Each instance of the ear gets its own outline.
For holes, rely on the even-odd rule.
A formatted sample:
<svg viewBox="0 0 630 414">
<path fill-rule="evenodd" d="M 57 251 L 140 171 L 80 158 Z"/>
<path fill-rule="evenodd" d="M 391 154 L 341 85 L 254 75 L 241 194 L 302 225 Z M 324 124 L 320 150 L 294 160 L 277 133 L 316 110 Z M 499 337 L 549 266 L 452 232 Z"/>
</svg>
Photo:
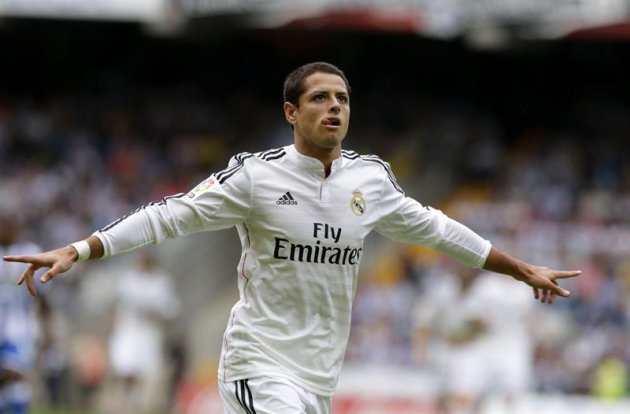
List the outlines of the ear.
<svg viewBox="0 0 630 414">
<path fill-rule="evenodd" d="M 297 119 L 297 115 L 298 109 L 296 106 L 289 102 L 285 102 L 283 106 L 286 120 L 292 125 L 296 124 Z"/>
</svg>

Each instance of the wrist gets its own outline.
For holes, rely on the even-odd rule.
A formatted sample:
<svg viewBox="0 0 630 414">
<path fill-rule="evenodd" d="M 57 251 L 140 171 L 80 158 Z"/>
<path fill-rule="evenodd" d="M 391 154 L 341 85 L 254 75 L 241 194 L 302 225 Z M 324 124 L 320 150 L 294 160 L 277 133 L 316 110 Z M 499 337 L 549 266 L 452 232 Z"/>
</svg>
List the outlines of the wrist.
<svg viewBox="0 0 630 414">
<path fill-rule="evenodd" d="M 76 242 L 72 243 L 69 245 L 76 254 L 72 261 L 79 262 L 84 261 L 90 258 L 91 252 L 90 246 L 87 241 L 83 240 Z"/>
<path fill-rule="evenodd" d="M 533 269 L 527 264 L 518 260 L 514 270 L 516 270 L 512 276 L 517 280 L 522 281 L 527 283 L 531 278 L 534 273 Z"/>
</svg>

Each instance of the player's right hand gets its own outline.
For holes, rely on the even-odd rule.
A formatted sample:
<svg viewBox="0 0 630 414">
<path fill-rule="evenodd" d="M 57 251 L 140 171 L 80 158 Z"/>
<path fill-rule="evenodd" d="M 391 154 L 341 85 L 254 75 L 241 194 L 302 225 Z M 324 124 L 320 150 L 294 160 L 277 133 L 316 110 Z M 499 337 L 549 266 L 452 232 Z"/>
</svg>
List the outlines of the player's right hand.
<svg viewBox="0 0 630 414">
<path fill-rule="evenodd" d="M 41 283 L 46 283 L 54 278 L 57 274 L 66 272 L 73 266 L 78 256 L 77 250 L 70 246 L 65 247 L 35 255 L 20 255 L 4 256 L 3 260 L 10 262 L 18 262 L 28 264 L 27 268 L 17 281 L 18 286 L 25 283 L 29 292 L 33 297 L 37 294 L 33 280 L 35 272 L 42 268 L 50 268 L 40 277 Z"/>
</svg>

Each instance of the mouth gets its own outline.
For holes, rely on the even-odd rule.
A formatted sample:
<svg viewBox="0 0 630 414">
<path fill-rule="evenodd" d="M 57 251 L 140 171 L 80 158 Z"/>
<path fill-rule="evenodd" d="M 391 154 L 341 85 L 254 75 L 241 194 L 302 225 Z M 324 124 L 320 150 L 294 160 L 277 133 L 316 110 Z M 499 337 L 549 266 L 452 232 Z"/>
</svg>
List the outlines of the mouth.
<svg viewBox="0 0 630 414">
<path fill-rule="evenodd" d="M 332 128 L 337 128 L 341 126 L 341 121 L 339 118 L 333 117 L 328 117 L 323 120 L 322 123 L 325 127 Z"/>
</svg>

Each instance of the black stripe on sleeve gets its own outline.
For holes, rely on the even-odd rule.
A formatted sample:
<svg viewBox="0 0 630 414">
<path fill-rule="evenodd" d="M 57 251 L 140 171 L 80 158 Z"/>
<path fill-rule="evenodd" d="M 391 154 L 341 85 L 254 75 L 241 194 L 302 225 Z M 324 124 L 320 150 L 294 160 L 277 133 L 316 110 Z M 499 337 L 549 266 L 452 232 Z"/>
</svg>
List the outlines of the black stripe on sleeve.
<svg viewBox="0 0 630 414">
<path fill-rule="evenodd" d="M 245 160 L 254 156 L 253 154 L 246 154 L 240 158 L 239 163 L 235 166 L 230 169 L 225 170 L 218 174 L 217 177 L 219 183 L 222 184 L 228 179 L 241 169 L 244 165 Z M 256 154 L 257 157 L 266 161 L 269 161 L 282 158 L 286 155 L 284 148 L 279 148 L 281 149 L 267 151 L 260 153 Z"/>
<path fill-rule="evenodd" d="M 376 163 L 382 166 L 385 170 L 388 176 L 388 178 L 393 185 L 395 189 L 399 192 L 404 195 L 405 194 L 401 187 L 398 184 L 395 177 L 388 164 L 386 163 L 378 157 L 373 155 L 363 156 L 361 157 L 363 160 Z"/>
<path fill-rule="evenodd" d="M 263 158 L 267 161 L 269 161 L 279 159 L 285 156 L 286 154 L 286 152 L 282 151 L 281 153 L 273 155 L 268 156 L 265 158 Z"/>
<path fill-rule="evenodd" d="M 109 230 L 119 224 L 126 219 L 133 215 L 150 206 L 167 204 L 166 203 L 169 199 L 180 198 L 187 194 L 184 193 L 179 193 L 174 195 L 165 197 L 160 202 L 156 203 L 152 202 L 138 208 L 132 212 L 125 215 L 106 226 L 99 230 L 102 232 Z"/>
<path fill-rule="evenodd" d="M 178 198 L 180 198 L 186 195 L 186 193 L 177 193 L 177 194 L 169 196 L 163 198 L 162 201 L 158 202 L 157 205 L 161 205 L 166 204 L 167 201 L 171 199 Z M 153 205 L 157 203 L 155 203 L 150 203 L 150 205 Z"/>
<path fill-rule="evenodd" d="M 355 159 L 360 157 L 360 155 L 354 151 L 348 150 L 342 150 L 342 155 L 344 158 L 351 159 Z"/>
<path fill-rule="evenodd" d="M 246 159 L 253 157 L 254 155 L 250 153 L 243 153 L 236 156 L 235 159 L 239 162 L 234 166 L 226 169 L 217 174 L 216 175 L 217 180 L 221 185 L 229 178 L 242 168 Z"/>
<path fill-rule="evenodd" d="M 271 157 L 275 155 L 280 154 L 284 155 L 284 148 L 279 148 L 275 149 L 269 150 L 260 153 L 259 157 L 263 159 L 264 160 L 268 160 L 270 156 Z M 274 159 L 276 158 L 272 158 L 270 159 Z"/>
<path fill-rule="evenodd" d="M 218 179 L 219 184 L 222 184 L 228 179 L 241 169 L 242 169 L 243 165 L 244 164 L 239 164 L 237 168 L 231 171 L 227 174 L 223 175 L 222 177 Z"/>
<path fill-rule="evenodd" d="M 217 179 L 219 179 L 224 175 L 229 173 L 236 169 L 240 168 L 245 160 L 253 156 L 253 154 L 246 152 L 242 152 L 244 153 L 240 153 L 233 157 L 236 162 L 236 164 L 231 166 L 229 166 L 223 170 L 218 172 L 214 174 Z"/>
<path fill-rule="evenodd" d="M 229 174 L 234 171 L 242 167 L 242 163 L 240 161 L 239 163 L 231 167 L 225 169 L 215 174 L 216 179 L 219 180 L 224 176 L 227 174 Z"/>
<path fill-rule="evenodd" d="M 238 164 L 231 167 L 225 169 L 214 175 L 219 183 L 222 184 L 228 179 L 241 169 L 244 165 L 245 160 L 254 156 L 267 161 L 278 159 L 283 157 L 287 154 L 283 147 L 254 154 L 248 153 L 241 153 L 234 157 Z"/>
<path fill-rule="evenodd" d="M 110 229 L 118 224 L 130 216 L 140 211 L 142 207 L 141 207 L 130 213 L 119 218 L 113 222 L 100 229 L 101 232 L 106 231 Z"/>
</svg>

